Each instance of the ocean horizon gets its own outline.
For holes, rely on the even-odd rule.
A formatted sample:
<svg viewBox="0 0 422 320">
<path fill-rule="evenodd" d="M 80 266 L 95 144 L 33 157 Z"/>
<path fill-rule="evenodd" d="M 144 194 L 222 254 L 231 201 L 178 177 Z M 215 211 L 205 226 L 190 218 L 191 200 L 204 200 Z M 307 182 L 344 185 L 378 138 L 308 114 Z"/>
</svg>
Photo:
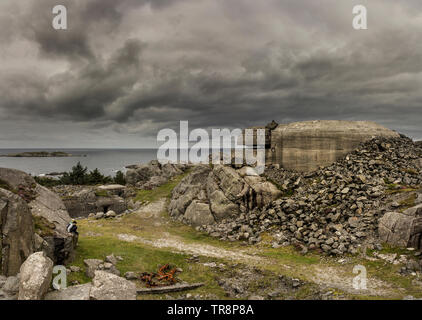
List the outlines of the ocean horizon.
<svg viewBox="0 0 422 320">
<path fill-rule="evenodd" d="M 70 171 L 73 166 L 79 162 L 90 170 L 99 169 L 102 174 L 114 176 L 117 171 L 126 171 L 126 166 L 134 164 L 146 163 L 157 158 L 157 149 L 151 148 L 136 149 L 126 148 L 49 148 L 0 148 L 0 155 L 5 155 L 13 153 L 48 151 L 62 151 L 73 155 L 69 157 L 0 157 L 0 167 L 18 169 L 34 176 L 45 175 L 52 173 L 57 173 Z"/>
</svg>

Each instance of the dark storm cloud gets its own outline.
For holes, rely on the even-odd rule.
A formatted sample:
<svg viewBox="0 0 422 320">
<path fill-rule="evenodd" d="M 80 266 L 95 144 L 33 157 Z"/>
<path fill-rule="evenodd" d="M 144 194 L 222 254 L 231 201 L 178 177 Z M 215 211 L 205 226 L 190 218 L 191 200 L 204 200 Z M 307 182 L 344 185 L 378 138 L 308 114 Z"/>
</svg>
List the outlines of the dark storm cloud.
<svg viewBox="0 0 422 320">
<path fill-rule="evenodd" d="M 177 128 L 179 120 L 190 120 L 190 127 L 240 127 L 263 124 L 274 119 L 281 122 L 315 119 L 373 120 L 417 138 L 422 138 L 421 120 L 422 44 L 419 40 L 422 29 L 422 20 L 417 13 L 421 2 L 410 0 L 400 1 L 360 1 L 369 8 L 369 30 L 357 31 L 352 28 L 352 3 L 329 0 L 315 2 L 294 0 L 260 2 L 249 0 L 226 1 L 220 0 L 141 0 L 71 0 L 61 1 L 68 9 L 68 31 L 56 31 L 51 26 L 53 0 L 24 0 L 18 4 L 9 0 L 4 0 L 0 5 L 1 12 L 13 12 L 13 18 L 0 13 L 0 40 L 10 39 L 0 51 L 2 57 L 0 83 L 0 120 L 26 124 L 30 121 L 62 122 L 74 127 L 76 139 L 88 133 L 102 141 L 101 129 L 116 137 L 133 134 L 154 137 L 159 129 L 166 127 Z"/>
</svg>

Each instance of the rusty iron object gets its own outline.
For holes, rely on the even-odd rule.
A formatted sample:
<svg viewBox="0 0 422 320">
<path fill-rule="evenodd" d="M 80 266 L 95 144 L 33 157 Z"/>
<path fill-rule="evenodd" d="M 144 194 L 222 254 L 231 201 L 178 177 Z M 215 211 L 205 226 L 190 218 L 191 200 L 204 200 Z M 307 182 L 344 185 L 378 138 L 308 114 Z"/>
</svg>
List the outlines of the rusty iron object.
<svg viewBox="0 0 422 320">
<path fill-rule="evenodd" d="M 170 284 L 174 284 L 178 281 L 175 277 L 176 272 L 178 268 L 171 268 L 169 264 L 166 264 L 159 268 L 159 269 L 157 273 L 151 273 L 145 272 L 140 275 L 140 280 L 144 282 L 148 288 L 155 287 L 163 286 L 167 286 Z"/>
</svg>

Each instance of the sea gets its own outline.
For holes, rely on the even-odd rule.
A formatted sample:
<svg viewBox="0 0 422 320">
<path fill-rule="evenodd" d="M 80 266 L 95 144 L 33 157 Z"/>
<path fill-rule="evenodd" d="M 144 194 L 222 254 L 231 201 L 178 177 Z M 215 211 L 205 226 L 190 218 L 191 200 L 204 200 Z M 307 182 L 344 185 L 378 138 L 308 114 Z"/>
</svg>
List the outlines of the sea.
<svg viewBox="0 0 422 320">
<path fill-rule="evenodd" d="M 105 175 L 114 176 L 118 170 L 125 172 L 128 165 L 146 163 L 157 158 L 157 149 L 68 149 L 64 148 L 60 149 L 43 149 L 0 149 L 0 155 L 14 154 L 18 153 L 27 152 L 45 151 L 49 152 L 58 151 L 62 151 L 71 154 L 72 157 L 0 157 L 0 167 L 18 169 L 34 176 L 47 175 L 51 173 L 55 173 L 68 172 L 79 162 L 90 170 L 99 169 L 101 173 Z"/>
</svg>

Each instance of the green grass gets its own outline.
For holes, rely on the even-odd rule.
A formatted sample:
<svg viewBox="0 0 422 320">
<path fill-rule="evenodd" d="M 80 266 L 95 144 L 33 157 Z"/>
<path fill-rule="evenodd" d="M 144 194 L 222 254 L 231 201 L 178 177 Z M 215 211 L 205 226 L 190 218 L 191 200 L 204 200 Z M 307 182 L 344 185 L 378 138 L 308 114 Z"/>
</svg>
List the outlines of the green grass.
<svg viewBox="0 0 422 320">
<path fill-rule="evenodd" d="M 218 285 L 215 279 L 215 274 L 209 272 L 209 269 L 201 264 L 195 263 L 190 263 L 187 261 L 188 255 L 176 253 L 163 249 L 152 248 L 142 244 L 129 242 L 125 242 L 109 237 L 99 236 L 101 237 L 81 237 L 77 248 L 75 261 L 71 265 L 77 266 L 81 267 L 81 271 L 76 273 L 72 272 L 68 277 L 68 282 L 76 280 L 81 283 L 86 283 L 92 281 L 85 274 L 84 259 L 103 259 L 108 255 L 113 253 L 117 256 L 121 256 L 124 260 L 117 263 L 117 267 L 122 275 L 129 270 L 137 273 L 148 272 L 157 272 L 158 268 L 163 265 L 169 263 L 175 267 L 182 268 L 183 272 L 177 275 L 178 279 L 192 283 L 201 282 L 206 283 L 204 287 L 189 291 L 191 294 L 214 294 L 220 298 L 224 298 L 224 292 Z M 153 298 L 153 296 L 144 296 L 140 298 Z M 143 285 L 138 281 L 137 282 L 138 287 Z M 156 298 L 161 295 L 155 295 Z"/>
<path fill-rule="evenodd" d="M 48 236 L 53 236 L 54 234 L 55 225 L 43 217 L 39 216 L 34 216 L 33 214 L 34 229 L 36 233 L 43 237 Z"/>
<path fill-rule="evenodd" d="M 270 248 L 261 248 L 260 256 L 269 257 L 274 258 L 281 262 L 286 263 L 293 264 L 308 265 L 317 264 L 320 262 L 320 258 L 318 256 L 310 254 L 304 255 L 299 254 L 301 253 L 296 252 L 294 248 L 290 246 L 286 247 L 281 247 L 276 249 Z"/>
<path fill-rule="evenodd" d="M 0 179 L 0 188 L 11 192 L 16 194 L 18 192 L 13 188 L 6 182 Z"/>
<path fill-rule="evenodd" d="M 416 206 L 416 204 L 417 194 L 415 193 L 413 194 L 412 194 L 407 198 L 399 202 L 400 208 L 403 211 L 409 208 Z"/>
<path fill-rule="evenodd" d="M 98 197 L 108 197 L 110 196 L 108 192 L 105 190 L 101 190 L 99 189 L 95 191 L 95 195 Z"/>
<path fill-rule="evenodd" d="M 187 173 L 184 174 L 173 178 L 168 182 L 152 190 L 139 190 L 135 198 L 134 199 L 135 202 L 153 202 L 158 200 L 162 198 L 170 198 L 172 190 L 175 188 Z"/>
</svg>

